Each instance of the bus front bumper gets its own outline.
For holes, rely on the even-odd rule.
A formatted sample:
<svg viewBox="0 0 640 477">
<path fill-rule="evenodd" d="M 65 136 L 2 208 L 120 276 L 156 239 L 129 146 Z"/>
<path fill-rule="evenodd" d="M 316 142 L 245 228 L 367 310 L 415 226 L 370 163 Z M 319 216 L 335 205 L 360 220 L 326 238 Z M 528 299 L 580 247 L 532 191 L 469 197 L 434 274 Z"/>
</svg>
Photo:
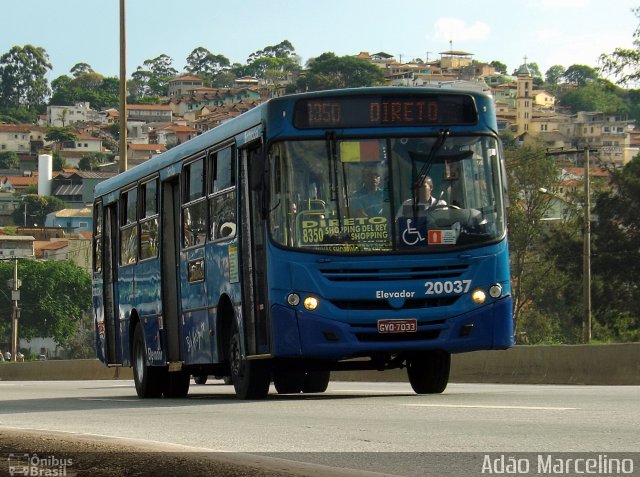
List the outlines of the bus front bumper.
<svg viewBox="0 0 640 477">
<path fill-rule="evenodd" d="M 272 310 L 273 338 L 272 353 L 274 357 L 289 357 L 338 360 L 384 352 L 393 353 L 437 349 L 452 353 L 492 349 L 505 349 L 513 345 L 512 301 L 510 296 L 461 315 L 433 322 L 419 322 L 416 333 L 379 333 L 376 321 L 366 324 L 352 324 L 309 313 L 300 313 L 280 305 L 273 305 Z"/>
</svg>

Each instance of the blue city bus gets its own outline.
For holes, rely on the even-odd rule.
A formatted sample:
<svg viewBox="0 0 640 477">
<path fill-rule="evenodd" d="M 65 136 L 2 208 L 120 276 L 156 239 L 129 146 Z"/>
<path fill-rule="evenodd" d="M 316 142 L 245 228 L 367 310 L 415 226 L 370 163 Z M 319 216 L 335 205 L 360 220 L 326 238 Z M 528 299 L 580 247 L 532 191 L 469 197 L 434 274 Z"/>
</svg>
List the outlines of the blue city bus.
<svg viewBox="0 0 640 477">
<path fill-rule="evenodd" d="M 94 209 L 94 255 L 93 292 L 97 355 L 105 365 L 133 367 L 136 392 L 142 398 L 187 396 L 192 375 L 201 384 L 209 376 L 226 377 L 240 399 L 264 399 L 273 383 L 277 393 L 325 392 L 332 371 L 407 369 L 409 382 L 416 393 L 441 393 L 448 385 L 451 353 L 511 347 L 513 340 L 512 308 L 506 226 L 506 176 L 491 95 L 475 90 L 380 87 L 306 93 L 271 99 L 257 107 L 96 186 Z"/>
</svg>

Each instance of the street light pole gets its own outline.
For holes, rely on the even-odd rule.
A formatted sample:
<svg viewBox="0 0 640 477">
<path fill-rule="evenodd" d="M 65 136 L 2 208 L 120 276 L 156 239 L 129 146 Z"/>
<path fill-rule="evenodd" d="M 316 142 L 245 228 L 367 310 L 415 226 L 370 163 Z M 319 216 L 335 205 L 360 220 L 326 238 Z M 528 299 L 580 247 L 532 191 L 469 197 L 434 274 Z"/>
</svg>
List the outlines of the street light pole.
<svg viewBox="0 0 640 477">
<path fill-rule="evenodd" d="M 589 152 L 589 147 L 584 147 L 584 190 L 585 197 L 584 218 L 584 232 L 583 255 L 583 286 L 584 308 L 583 333 L 583 341 L 586 345 L 591 342 L 591 320 L 592 316 L 591 293 L 591 226 L 590 221 L 591 217 L 590 196 L 590 184 L 589 165 L 590 161 Z"/>
<path fill-rule="evenodd" d="M 11 336 L 12 358 L 15 362 L 18 351 L 18 324 L 19 312 L 18 301 L 20 298 L 20 293 L 19 291 L 20 283 L 18 279 L 17 269 L 18 257 L 14 257 L 14 270 L 13 279 L 10 284 L 11 284 L 12 314 L 12 334 Z"/>
<path fill-rule="evenodd" d="M 590 175 L 589 171 L 590 161 L 590 149 L 588 145 L 581 149 L 577 148 L 567 149 L 562 148 L 558 149 L 548 149 L 547 154 L 552 156 L 578 153 L 583 152 L 584 166 L 584 202 L 583 253 L 583 277 L 582 281 L 583 289 L 583 308 L 582 339 L 583 343 L 587 344 L 591 342 L 592 334 L 591 274 L 591 225 L 590 221 L 591 217 L 590 194 Z M 593 152 L 599 151 L 594 148 Z"/>
<path fill-rule="evenodd" d="M 120 122 L 119 161 L 119 172 L 124 172 L 128 169 L 127 146 L 127 100 L 126 96 L 127 92 L 126 85 L 126 32 L 125 9 L 125 0 L 120 0 L 120 64 L 119 92 L 120 98 Z"/>
</svg>

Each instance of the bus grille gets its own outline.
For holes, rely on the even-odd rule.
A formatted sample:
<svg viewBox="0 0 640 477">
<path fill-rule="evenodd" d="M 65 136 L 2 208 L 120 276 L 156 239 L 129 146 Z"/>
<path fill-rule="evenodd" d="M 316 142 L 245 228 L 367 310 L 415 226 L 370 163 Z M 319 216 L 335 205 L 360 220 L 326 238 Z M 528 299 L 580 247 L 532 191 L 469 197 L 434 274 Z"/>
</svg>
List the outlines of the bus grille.
<svg viewBox="0 0 640 477">
<path fill-rule="evenodd" d="M 359 281 L 392 281 L 426 279 L 438 279 L 455 278 L 460 276 L 466 272 L 468 268 L 468 264 L 455 264 L 451 265 L 414 267 L 400 268 L 369 268 L 365 269 L 347 268 L 331 268 L 321 269 L 320 272 L 327 280 L 336 282 Z"/>
<path fill-rule="evenodd" d="M 393 310 L 398 308 L 391 305 L 388 300 L 380 299 L 378 300 L 332 300 L 331 302 L 337 307 L 344 310 Z M 435 307 L 441 307 L 453 305 L 461 296 L 447 296 L 445 297 L 438 297 L 414 299 L 407 299 L 399 309 L 421 309 Z"/>
</svg>

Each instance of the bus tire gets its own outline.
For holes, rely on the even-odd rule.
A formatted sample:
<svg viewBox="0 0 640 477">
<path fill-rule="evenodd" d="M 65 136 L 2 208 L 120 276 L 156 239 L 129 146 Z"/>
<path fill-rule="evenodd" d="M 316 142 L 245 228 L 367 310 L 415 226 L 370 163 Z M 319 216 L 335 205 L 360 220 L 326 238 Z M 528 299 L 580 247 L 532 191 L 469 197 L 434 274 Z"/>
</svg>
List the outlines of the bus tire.
<svg viewBox="0 0 640 477">
<path fill-rule="evenodd" d="M 320 393 L 325 392 L 328 386 L 330 379 L 330 371 L 310 371 L 306 374 L 302 390 L 303 393 Z"/>
<path fill-rule="evenodd" d="M 273 380 L 276 391 L 280 394 L 295 394 L 300 393 L 303 389 L 306 377 L 304 371 L 286 371 L 278 369 L 275 369 L 273 373 Z"/>
<path fill-rule="evenodd" d="M 164 376 L 166 369 L 163 367 L 151 366 L 147 366 L 146 348 L 142 326 L 139 322 L 135 327 L 132 348 L 132 360 L 134 381 L 137 394 L 139 398 L 159 398 L 162 394 L 162 387 L 164 380 Z"/>
<path fill-rule="evenodd" d="M 190 384 L 190 373 L 183 371 L 178 371 L 176 372 L 168 372 L 165 378 L 163 390 L 163 394 L 165 398 L 183 398 L 187 396 Z"/>
<path fill-rule="evenodd" d="M 206 384 L 206 383 L 208 379 L 208 375 L 194 375 L 193 377 L 195 384 L 202 385 Z"/>
<path fill-rule="evenodd" d="M 407 372 L 410 384 L 414 391 L 418 394 L 433 394 L 442 393 L 447 386 L 449 378 L 451 357 L 450 353 L 442 351 L 435 350 L 419 353 L 412 353 L 407 359 Z"/>
<path fill-rule="evenodd" d="M 231 374 L 231 378 L 237 398 L 245 400 L 250 399 L 264 399 L 268 394 L 270 383 L 270 361 L 266 359 L 254 360 L 248 360 L 242 355 L 241 338 L 237 325 L 234 324 L 230 340 L 229 353 L 229 358 Z"/>
</svg>

